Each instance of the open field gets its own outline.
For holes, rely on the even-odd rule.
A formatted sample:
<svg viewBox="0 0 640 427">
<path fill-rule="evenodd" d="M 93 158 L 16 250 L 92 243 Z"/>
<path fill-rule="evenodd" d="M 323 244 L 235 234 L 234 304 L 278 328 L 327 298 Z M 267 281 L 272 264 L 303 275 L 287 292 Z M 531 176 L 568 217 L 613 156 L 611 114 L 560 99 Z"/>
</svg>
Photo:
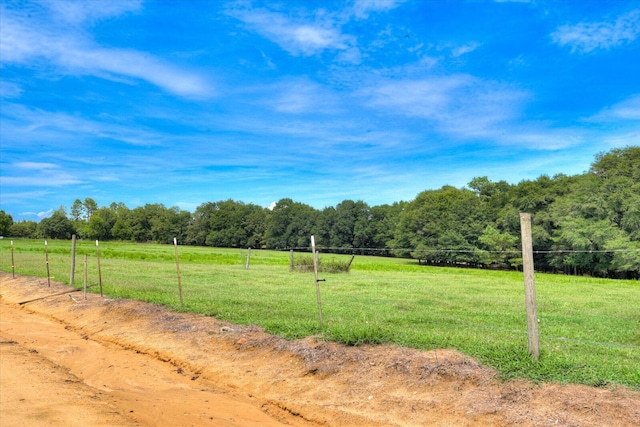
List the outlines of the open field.
<svg viewBox="0 0 640 427">
<path fill-rule="evenodd" d="M 146 245 L 104 241 L 100 245 L 102 274 L 105 293 L 111 297 L 132 298 L 164 305 L 173 310 L 202 313 L 237 324 L 262 326 L 270 333 L 292 339 L 314 335 L 346 344 L 366 344 L 389 343 L 420 349 L 454 348 L 497 370 L 504 379 L 521 377 L 533 380 L 592 385 L 622 384 L 634 389 L 640 388 L 640 282 L 538 274 L 536 278 L 542 359 L 536 363 L 528 356 L 522 273 L 418 266 L 413 260 L 356 256 L 350 274 L 322 274 L 321 286 L 324 327 L 319 326 L 313 273 L 289 272 L 289 253 L 252 250 L 249 270 L 244 270 L 247 250 L 179 246 L 184 308 L 179 302 L 174 247 L 167 245 Z M 14 245 L 15 273 L 47 277 L 43 241 L 15 240 Z M 68 282 L 70 273 L 70 241 L 48 241 L 50 273 L 58 281 Z M 82 255 L 88 254 L 88 275 L 90 285 L 98 282 L 95 242 L 78 242 L 75 287 L 82 286 Z M 0 270 L 11 272 L 10 241 L 0 240 Z M 322 260 L 338 259 L 345 256 L 321 254 Z"/>
</svg>

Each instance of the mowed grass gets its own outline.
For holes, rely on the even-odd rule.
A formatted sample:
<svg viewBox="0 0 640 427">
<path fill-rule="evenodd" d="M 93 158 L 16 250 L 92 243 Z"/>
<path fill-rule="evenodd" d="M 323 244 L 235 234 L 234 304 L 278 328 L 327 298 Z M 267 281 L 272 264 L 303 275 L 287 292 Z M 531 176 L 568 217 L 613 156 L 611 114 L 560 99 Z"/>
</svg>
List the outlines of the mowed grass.
<svg viewBox="0 0 640 427">
<path fill-rule="evenodd" d="M 175 310 L 202 313 L 238 324 L 263 326 L 268 332 L 292 339 L 313 335 L 350 345 L 389 343 L 421 349 L 454 348 L 496 369 L 504 379 L 515 378 L 599 386 L 620 384 L 640 390 L 640 282 L 541 274 L 536 275 L 541 354 L 539 362 L 528 355 L 523 273 L 419 266 L 414 260 L 356 256 L 350 273 L 320 274 L 325 281 L 320 283 L 324 325 L 320 326 L 313 273 L 290 272 L 290 252 L 252 250 L 249 270 L 245 269 L 247 250 L 179 246 L 179 255 L 184 306 L 180 306 L 174 246 L 103 241 L 100 245 L 102 277 L 105 293 L 112 297 L 137 299 L 167 306 Z M 44 241 L 15 240 L 14 251 L 16 274 L 46 276 Z M 50 241 L 48 245 L 50 271 L 55 280 L 68 283 L 70 276 L 70 241 Z M 88 254 L 88 284 L 97 284 L 98 276 L 95 242 L 80 241 L 78 245 L 74 286 L 81 287 L 83 282 L 83 255 Z M 0 240 L 0 270 L 11 272 L 10 240 Z M 346 260 L 348 255 L 320 254 L 322 260 Z"/>
</svg>

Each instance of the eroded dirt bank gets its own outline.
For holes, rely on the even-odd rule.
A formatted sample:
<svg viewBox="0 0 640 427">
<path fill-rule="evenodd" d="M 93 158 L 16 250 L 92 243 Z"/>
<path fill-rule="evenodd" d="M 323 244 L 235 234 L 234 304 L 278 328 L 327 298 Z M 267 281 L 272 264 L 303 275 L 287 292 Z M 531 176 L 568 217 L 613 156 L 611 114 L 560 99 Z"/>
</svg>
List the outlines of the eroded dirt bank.
<svg viewBox="0 0 640 427">
<path fill-rule="evenodd" d="M 159 426 L 187 426 L 318 425 L 347 426 L 351 425 L 456 426 L 514 425 L 635 426 L 640 418 L 640 393 L 619 387 L 598 389 L 581 386 L 535 385 L 525 381 L 500 382 L 493 371 L 453 351 L 424 352 L 390 346 L 345 347 L 309 339 L 290 342 L 263 333 L 259 328 L 235 326 L 204 316 L 176 313 L 142 302 L 109 299 L 90 294 L 85 301 L 79 292 L 19 305 L 23 301 L 71 289 L 57 282 L 48 287 L 45 280 L 0 273 L 0 426 L 103 426 L 114 425 Z"/>
</svg>

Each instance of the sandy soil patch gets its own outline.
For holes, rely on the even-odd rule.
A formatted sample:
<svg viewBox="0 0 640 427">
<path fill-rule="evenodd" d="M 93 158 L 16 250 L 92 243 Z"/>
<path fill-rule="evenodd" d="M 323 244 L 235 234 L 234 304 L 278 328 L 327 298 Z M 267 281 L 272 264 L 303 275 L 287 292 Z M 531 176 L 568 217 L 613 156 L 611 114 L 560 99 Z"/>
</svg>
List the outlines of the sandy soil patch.
<svg viewBox="0 0 640 427">
<path fill-rule="evenodd" d="M 15 277 L 0 271 L 0 426 L 96 426 L 119 425 L 150 426 L 266 426 L 270 425 L 389 426 L 504 426 L 511 425 L 534 426 L 635 426 L 640 418 L 640 392 L 618 387 L 599 388 L 552 384 L 536 385 L 524 380 L 501 382 L 494 371 L 457 352 L 446 350 L 426 352 L 391 346 L 346 347 L 309 338 L 291 342 L 264 333 L 260 328 L 233 325 L 205 316 L 172 312 L 154 305 L 128 300 L 114 300 L 89 294 L 86 301 L 80 293 L 65 294 L 21 305 L 23 301 L 71 289 L 57 282 L 48 287 L 45 280 L 28 277 Z"/>
</svg>

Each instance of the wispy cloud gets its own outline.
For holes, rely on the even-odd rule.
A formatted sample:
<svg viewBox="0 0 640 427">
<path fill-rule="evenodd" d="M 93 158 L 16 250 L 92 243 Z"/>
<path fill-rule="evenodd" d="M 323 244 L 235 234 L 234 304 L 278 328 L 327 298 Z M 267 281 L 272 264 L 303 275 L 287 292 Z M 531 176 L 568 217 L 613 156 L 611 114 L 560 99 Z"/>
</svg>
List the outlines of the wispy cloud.
<svg viewBox="0 0 640 427">
<path fill-rule="evenodd" d="M 312 81 L 306 78 L 287 78 L 286 80 L 274 85 L 264 88 L 268 93 L 264 95 L 265 103 L 276 111 L 284 113 L 300 114 L 311 113 L 316 114 L 321 113 L 326 114 L 340 112 L 339 103 L 339 97 L 328 88 Z"/>
<path fill-rule="evenodd" d="M 471 42 L 461 46 L 455 47 L 452 51 L 451 55 L 454 57 L 458 57 L 474 51 L 475 50 L 479 47 L 480 47 L 480 43 L 475 42 Z"/>
<path fill-rule="evenodd" d="M 30 14 L 23 11 L 19 13 L 2 7 L 2 27 L 0 27 L 0 46 L 4 62 L 36 68 L 43 64 L 55 65 L 59 74 L 74 75 L 90 75 L 115 80 L 129 79 L 129 84 L 134 84 L 136 80 L 143 80 L 176 95 L 191 98 L 207 98 L 213 94 L 213 88 L 202 75 L 179 68 L 144 52 L 123 48 L 104 48 L 93 41 L 82 29 L 65 27 L 50 15 L 42 12 Z M 50 3 L 67 12 L 65 17 L 79 23 L 87 19 L 89 12 L 82 16 L 78 15 L 78 3 L 69 3 L 75 5 L 68 10 L 66 2 L 54 2 Z M 123 8 L 114 7 L 103 13 L 114 15 L 123 10 Z M 87 8 L 86 4 L 80 6 Z"/>
<path fill-rule="evenodd" d="M 364 19 L 368 18 L 370 13 L 375 12 L 386 12 L 396 7 L 405 0 L 355 0 L 352 6 L 352 12 L 354 16 L 358 19 Z"/>
<path fill-rule="evenodd" d="M 58 165 L 53 163 L 39 162 L 18 162 L 13 164 L 17 169 L 35 170 L 54 169 L 58 169 L 61 167 Z"/>
<path fill-rule="evenodd" d="M 3 99 L 17 98 L 21 95 L 23 91 L 20 85 L 16 84 L 17 83 L 9 82 L 4 80 L 0 80 L 0 98 Z"/>
<path fill-rule="evenodd" d="M 615 21 L 583 22 L 572 25 L 563 25 L 559 27 L 551 35 L 553 42 L 561 46 L 570 48 L 572 53 L 588 53 L 600 49 L 606 50 L 633 42 L 640 34 L 640 10 L 634 10 L 618 17 Z"/>
<path fill-rule="evenodd" d="M 499 84 L 485 81 L 466 74 L 454 74 L 454 75 L 379 82 L 367 90 L 371 106 L 396 114 L 427 119 L 437 131 L 465 138 L 489 137 L 503 131 L 497 128 L 517 116 L 527 93 L 506 87 Z"/>
<path fill-rule="evenodd" d="M 640 120 L 640 94 L 637 94 L 611 106 L 604 109 L 594 116 L 589 119 L 591 121 L 607 121 L 630 120 L 636 121 Z"/>
<path fill-rule="evenodd" d="M 142 8 L 142 0 L 122 0 L 114 1 L 92 0 L 67 0 L 63 1 L 55 0 L 40 0 L 41 3 L 50 9 L 57 19 L 60 19 L 67 23 L 76 24 L 88 22 L 94 22 L 103 19 L 119 16 L 128 12 L 139 12 Z"/>
<path fill-rule="evenodd" d="M 3 175 L 0 180 L 3 186 L 43 187 L 57 187 L 72 184 L 77 184 L 83 181 L 72 174 L 67 172 L 61 167 L 54 164 L 42 162 L 18 162 L 16 163 L 3 166 Z"/>
<path fill-rule="evenodd" d="M 227 13 L 231 16 L 243 22 L 252 30 L 272 41 L 291 54 L 297 56 L 308 56 L 320 53 L 326 50 L 346 50 L 352 43 L 351 37 L 342 34 L 338 23 L 334 17 L 324 15 L 291 17 L 282 13 L 272 11 L 265 8 L 246 8 L 242 7 L 229 9 Z"/>
<path fill-rule="evenodd" d="M 47 146 L 56 146 L 60 144 L 69 147 L 73 141 L 80 143 L 87 139 L 94 140 L 98 138 L 119 141 L 132 145 L 141 146 L 151 146 L 160 145 L 169 137 L 158 132 L 146 129 L 140 125 L 130 126 L 104 118 L 100 121 L 64 112 L 53 112 L 24 106 L 24 105 L 5 102 L 2 110 L 3 126 L 0 130 L 0 134 L 10 135 L 14 143 L 25 141 L 47 141 Z M 71 139 L 69 135 L 74 135 Z"/>
</svg>

